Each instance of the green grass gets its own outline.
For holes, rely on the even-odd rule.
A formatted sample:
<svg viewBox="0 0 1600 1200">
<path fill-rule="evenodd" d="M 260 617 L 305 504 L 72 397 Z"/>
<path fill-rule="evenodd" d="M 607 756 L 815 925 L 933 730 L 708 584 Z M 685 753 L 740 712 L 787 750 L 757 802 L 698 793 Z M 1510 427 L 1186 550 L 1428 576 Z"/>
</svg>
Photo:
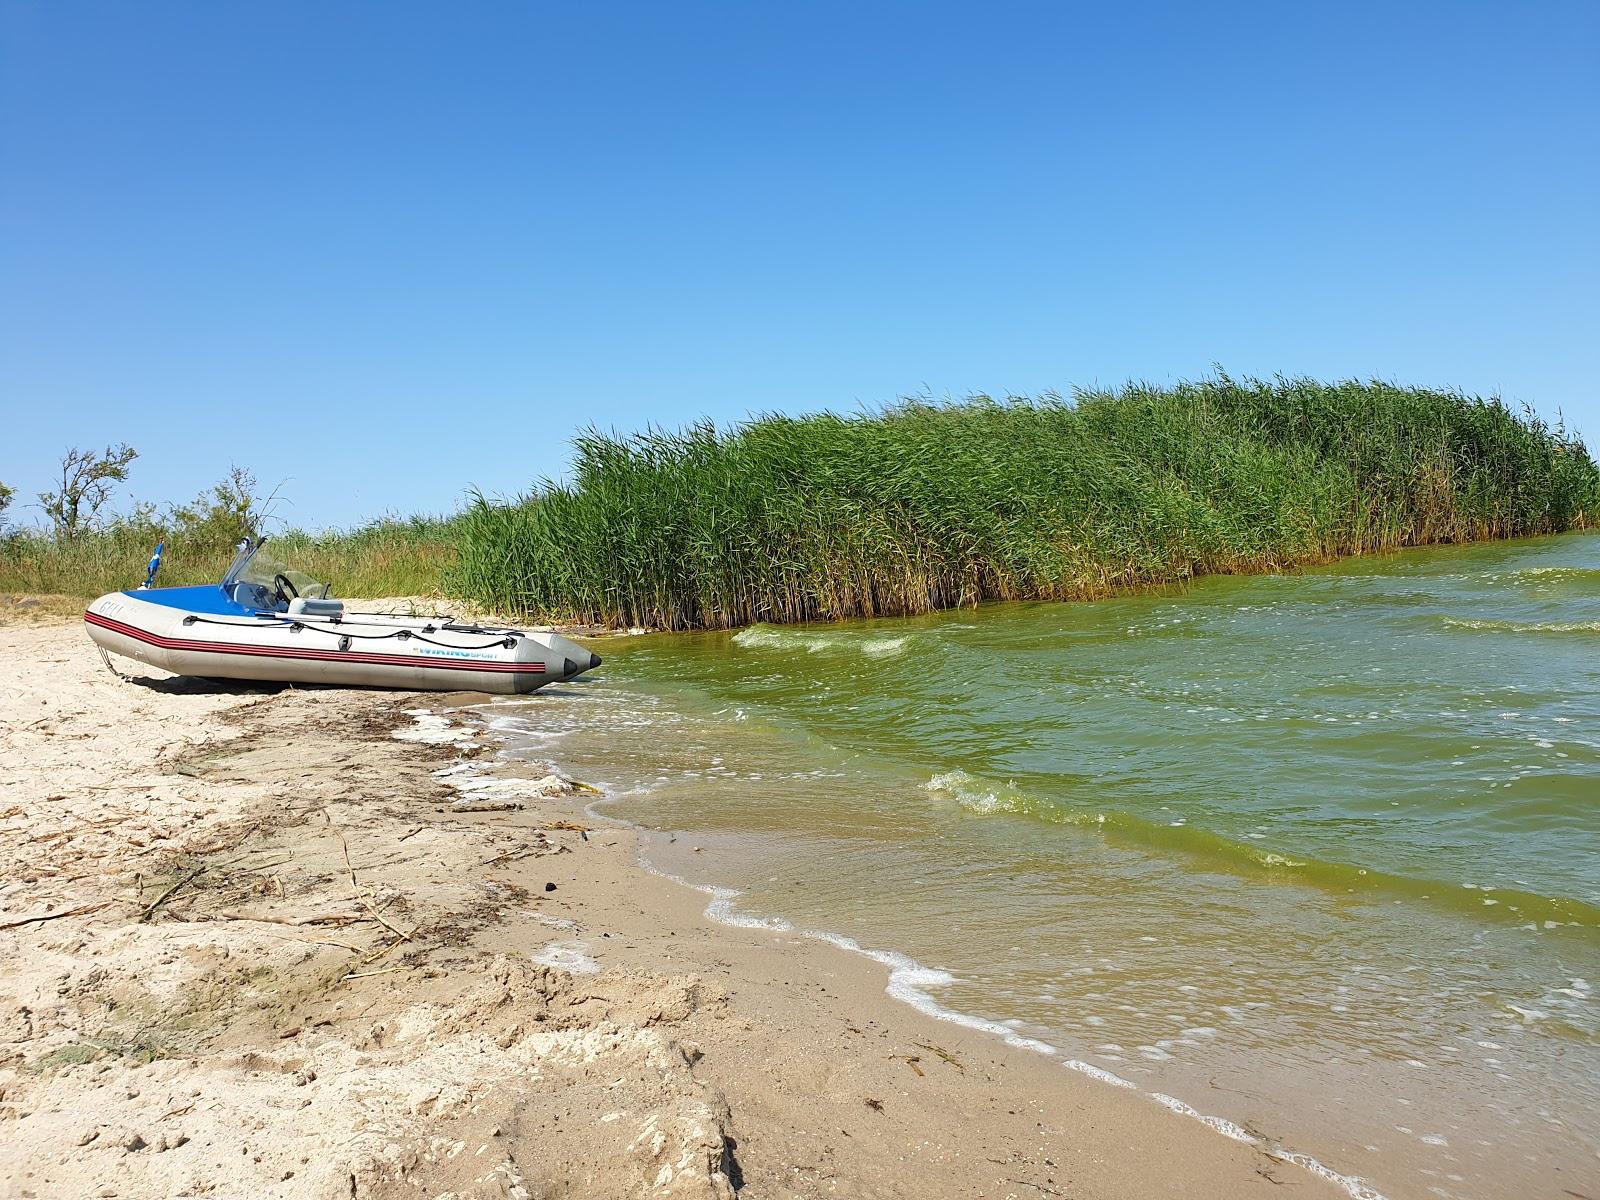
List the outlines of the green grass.
<svg viewBox="0 0 1600 1200">
<path fill-rule="evenodd" d="M 172 585 L 216 582 L 226 570 L 233 556 L 233 546 L 210 539 L 192 541 L 154 525 L 119 523 L 63 542 L 42 534 L 23 533 L 0 539 L 0 592 L 54 595 L 85 599 L 138 585 L 144 579 L 147 561 L 156 542 L 167 537 L 159 584 Z M 444 574 L 454 561 L 456 537 L 451 519 L 419 518 L 378 520 L 353 531 L 319 534 L 293 531 L 269 537 L 268 552 L 318 579 L 332 583 L 336 595 L 364 597 L 437 594 Z"/>
<path fill-rule="evenodd" d="M 1545 533 L 1586 526 L 1600 514 L 1600 473 L 1580 441 L 1494 399 L 1373 382 L 1239 381 L 1221 377 L 1170 388 L 1143 386 L 1001 403 L 982 397 L 951 405 L 910 403 L 865 416 L 763 417 L 722 432 L 707 424 L 622 438 L 590 430 L 577 439 L 573 478 L 507 506 L 478 499 L 458 521 L 458 557 L 448 576 L 450 589 L 489 608 L 536 619 L 687 629 L 915 613 L 995 599 L 1073 599 L 1205 573 L 1259 571 L 1393 547 Z"/>
</svg>

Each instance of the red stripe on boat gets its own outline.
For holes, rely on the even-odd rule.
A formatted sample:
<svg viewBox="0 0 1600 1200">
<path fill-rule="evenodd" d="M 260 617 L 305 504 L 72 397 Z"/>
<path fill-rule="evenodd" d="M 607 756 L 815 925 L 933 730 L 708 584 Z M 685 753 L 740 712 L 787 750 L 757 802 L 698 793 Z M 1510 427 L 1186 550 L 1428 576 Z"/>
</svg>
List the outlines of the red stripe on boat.
<svg viewBox="0 0 1600 1200">
<path fill-rule="evenodd" d="M 357 651 L 303 649 L 291 647 L 273 647 L 166 637 L 92 612 L 85 612 L 84 621 L 159 648 L 247 656 L 287 658 L 314 661 L 348 662 L 372 665 L 512 673 L 545 673 L 545 662 L 511 663 L 419 656 L 387 655 Z M 262 629 L 286 628 L 282 626 L 262 625 Z"/>
</svg>

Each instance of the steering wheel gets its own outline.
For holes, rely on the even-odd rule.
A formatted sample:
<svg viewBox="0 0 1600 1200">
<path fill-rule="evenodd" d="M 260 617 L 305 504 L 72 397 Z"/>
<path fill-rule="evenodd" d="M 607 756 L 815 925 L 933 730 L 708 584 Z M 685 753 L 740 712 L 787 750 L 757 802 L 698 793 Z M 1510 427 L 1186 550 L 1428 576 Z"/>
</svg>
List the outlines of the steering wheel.
<svg viewBox="0 0 1600 1200">
<path fill-rule="evenodd" d="M 274 575 L 275 598 L 286 602 L 299 596 L 297 588 L 284 574 L 280 573 Z"/>
</svg>

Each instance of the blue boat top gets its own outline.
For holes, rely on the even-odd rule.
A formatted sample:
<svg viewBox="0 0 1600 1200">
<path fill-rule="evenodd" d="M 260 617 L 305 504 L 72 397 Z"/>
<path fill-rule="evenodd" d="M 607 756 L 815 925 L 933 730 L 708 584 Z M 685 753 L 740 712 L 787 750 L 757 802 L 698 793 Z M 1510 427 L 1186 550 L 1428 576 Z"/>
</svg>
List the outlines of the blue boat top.
<svg viewBox="0 0 1600 1200">
<path fill-rule="evenodd" d="M 131 589 L 125 590 L 124 595 L 146 602 L 205 615 L 248 616 L 257 615 L 260 610 L 246 607 L 236 601 L 218 584 Z"/>
<path fill-rule="evenodd" d="M 126 590 L 123 594 L 142 601 L 202 615 L 277 618 L 287 612 L 291 600 L 301 595 L 328 597 L 328 585 L 312 580 L 308 575 L 260 553 L 265 537 L 241 540 L 230 568 L 219 583 L 156 588 L 150 586 L 160 565 L 162 547 L 158 546 L 152 559 L 145 587 Z"/>
</svg>

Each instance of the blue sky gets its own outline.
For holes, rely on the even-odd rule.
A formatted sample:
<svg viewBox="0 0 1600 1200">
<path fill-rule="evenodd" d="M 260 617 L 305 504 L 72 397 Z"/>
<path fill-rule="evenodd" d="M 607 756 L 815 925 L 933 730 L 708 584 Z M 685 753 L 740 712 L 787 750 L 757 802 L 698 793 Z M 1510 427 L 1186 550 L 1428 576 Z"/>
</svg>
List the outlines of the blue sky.
<svg viewBox="0 0 1600 1200">
<path fill-rule="evenodd" d="M 1600 4 L 942 4 L 28 3 L 0 0 L 0 480 L 34 493 L 65 446 L 128 440 L 140 450 L 131 493 L 155 501 L 187 499 L 237 461 L 289 496 L 288 520 L 313 527 L 456 506 L 468 485 L 510 494 L 563 470 L 573 430 L 881 404 L 903 394 L 1029 393 L 1084 384 L 1197 377 L 1219 362 L 1231 372 L 1374 376 L 1502 394 L 1600 435 Z"/>
</svg>

